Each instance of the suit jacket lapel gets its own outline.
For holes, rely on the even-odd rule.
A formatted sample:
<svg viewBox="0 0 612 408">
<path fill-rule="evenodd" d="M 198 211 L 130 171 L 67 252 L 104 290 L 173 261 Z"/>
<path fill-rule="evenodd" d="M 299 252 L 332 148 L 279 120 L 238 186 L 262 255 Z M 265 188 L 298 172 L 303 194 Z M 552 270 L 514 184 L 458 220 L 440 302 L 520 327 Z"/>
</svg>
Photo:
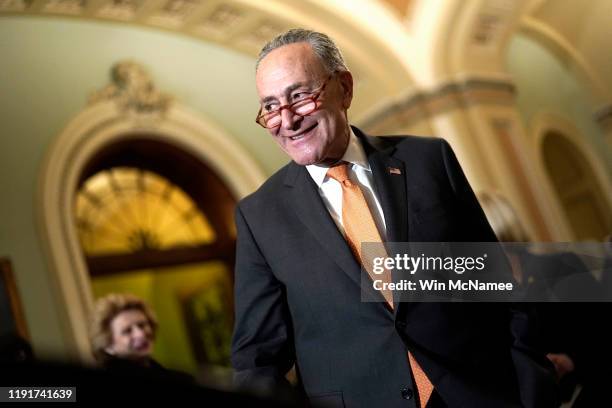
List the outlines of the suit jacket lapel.
<svg viewBox="0 0 612 408">
<path fill-rule="evenodd" d="M 298 219 L 304 224 L 319 243 L 327 254 L 360 288 L 363 301 L 364 297 L 370 301 L 378 302 L 383 306 L 383 310 L 388 310 L 384 305 L 384 298 L 381 293 L 373 289 L 366 272 L 362 272 L 361 267 L 354 257 L 344 237 L 337 227 L 321 198 L 316 185 L 304 167 L 291 162 L 285 182 L 285 186 L 289 189 L 288 204 L 296 213 Z M 389 312 L 388 317 L 394 318 Z"/>
<path fill-rule="evenodd" d="M 384 214 L 387 234 L 387 242 L 407 242 L 409 238 L 409 222 L 408 217 L 409 199 L 406 187 L 406 176 L 404 163 L 392 156 L 395 149 L 394 145 L 386 146 L 381 138 L 373 137 L 368 137 L 356 128 L 352 128 L 356 135 L 360 138 L 372 170 L 375 187 Z M 396 317 L 399 307 L 409 301 L 412 296 L 411 292 L 393 291 L 394 305 L 394 314 Z M 395 257 L 397 249 L 393 246 L 387 245 L 388 256 Z M 394 281 L 400 280 L 398 276 L 394 276 Z"/>
<path fill-rule="evenodd" d="M 406 189 L 406 176 L 403 162 L 392 157 L 394 147 L 384 147 L 378 138 L 368 137 L 353 127 L 354 132 L 360 138 L 372 170 L 375 188 L 384 214 L 388 242 L 404 242 L 408 240 L 408 199 Z"/>
<path fill-rule="evenodd" d="M 328 254 L 347 275 L 359 285 L 361 284 L 358 264 L 354 258 L 344 238 L 331 217 L 321 198 L 316 185 L 304 167 L 291 163 L 285 183 L 290 190 L 288 197 L 288 205 L 295 211 L 298 218 L 307 228 Z"/>
</svg>

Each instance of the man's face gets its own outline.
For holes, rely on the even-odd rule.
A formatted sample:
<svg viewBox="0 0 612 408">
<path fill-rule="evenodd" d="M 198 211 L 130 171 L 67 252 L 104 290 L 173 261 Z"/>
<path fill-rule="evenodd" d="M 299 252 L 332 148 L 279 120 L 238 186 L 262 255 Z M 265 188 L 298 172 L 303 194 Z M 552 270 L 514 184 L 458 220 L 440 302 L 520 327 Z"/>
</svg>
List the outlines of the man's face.
<svg viewBox="0 0 612 408">
<path fill-rule="evenodd" d="M 123 311 L 113 318 L 110 324 L 110 328 L 112 333 L 112 344 L 106 348 L 107 353 L 120 358 L 133 359 L 142 359 L 150 356 L 153 350 L 153 343 L 154 339 L 153 330 L 147 316 L 140 310 L 134 308 Z"/>
<path fill-rule="evenodd" d="M 352 75 L 348 72 L 344 71 L 334 74 L 317 100 L 317 110 L 305 116 L 296 115 L 286 108 L 281 111 L 282 121 L 280 126 L 268 130 L 278 144 L 296 163 L 301 165 L 320 164 L 330 164 L 342 158 L 348 144 L 349 134 L 346 111 L 350 106 L 352 98 Z M 321 62 L 308 43 L 293 43 L 273 50 L 260 62 L 256 75 L 256 84 L 263 112 L 289 104 L 310 95 L 321 87 L 329 76 Z"/>
</svg>

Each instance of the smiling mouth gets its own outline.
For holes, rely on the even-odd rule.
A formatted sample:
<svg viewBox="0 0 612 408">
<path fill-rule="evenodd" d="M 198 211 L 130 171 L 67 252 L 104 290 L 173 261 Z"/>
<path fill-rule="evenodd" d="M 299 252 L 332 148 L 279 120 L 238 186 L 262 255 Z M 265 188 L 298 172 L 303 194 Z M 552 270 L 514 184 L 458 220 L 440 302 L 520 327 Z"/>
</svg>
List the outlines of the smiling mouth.
<svg viewBox="0 0 612 408">
<path fill-rule="evenodd" d="M 139 343 L 134 345 L 134 349 L 138 351 L 142 351 L 148 349 L 150 344 L 151 343 L 147 341 L 145 342 Z"/>
<path fill-rule="evenodd" d="M 289 136 L 289 138 L 293 141 L 299 140 L 303 138 L 313 129 L 317 126 L 316 122 L 314 125 L 309 128 L 305 129 L 304 131 L 297 135 L 293 136 Z"/>
</svg>

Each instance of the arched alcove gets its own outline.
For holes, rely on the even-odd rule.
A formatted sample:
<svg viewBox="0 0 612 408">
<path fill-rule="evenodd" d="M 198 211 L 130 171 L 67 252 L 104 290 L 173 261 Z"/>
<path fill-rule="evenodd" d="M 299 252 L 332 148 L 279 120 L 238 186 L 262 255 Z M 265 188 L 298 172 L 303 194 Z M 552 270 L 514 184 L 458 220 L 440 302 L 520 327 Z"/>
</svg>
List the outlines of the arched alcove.
<svg viewBox="0 0 612 408">
<path fill-rule="evenodd" d="M 589 162 L 576 145 L 559 131 L 551 130 L 544 134 L 541 148 L 542 160 L 550 181 L 555 191 L 560 205 L 576 240 L 601 240 L 611 231 L 611 224 L 610 215 L 602 188 L 598 184 L 596 175 Z"/>
<path fill-rule="evenodd" d="M 95 298 L 114 293 L 131 293 L 146 301 L 155 310 L 159 323 L 153 356 L 166 367 L 196 374 L 206 366 L 229 366 L 229 354 L 233 321 L 233 270 L 235 247 L 235 232 L 233 218 L 236 199 L 218 175 L 193 155 L 163 140 L 150 140 L 146 134 L 136 134 L 101 148 L 84 167 L 76 193 L 75 214 L 77 230 Z"/>
<path fill-rule="evenodd" d="M 38 199 L 38 224 L 41 232 L 42 242 L 49 264 L 56 304 L 62 319 L 62 332 L 66 348 L 73 357 L 85 360 L 90 358 L 87 325 L 90 309 L 93 303 L 91 281 L 78 237 L 74 214 L 75 194 L 84 176 L 96 168 L 96 159 L 103 150 L 139 139 L 139 135 L 145 135 L 149 143 L 161 143 L 169 145 L 196 159 L 213 171 L 236 201 L 255 190 L 265 179 L 264 174 L 248 153 L 226 132 L 211 121 L 176 102 L 172 102 L 163 112 L 143 112 L 127 110 L 114 100 L 100 100 L 76 115 L 56 139 L 48 151 L 40 172 Z"/>
</svg>

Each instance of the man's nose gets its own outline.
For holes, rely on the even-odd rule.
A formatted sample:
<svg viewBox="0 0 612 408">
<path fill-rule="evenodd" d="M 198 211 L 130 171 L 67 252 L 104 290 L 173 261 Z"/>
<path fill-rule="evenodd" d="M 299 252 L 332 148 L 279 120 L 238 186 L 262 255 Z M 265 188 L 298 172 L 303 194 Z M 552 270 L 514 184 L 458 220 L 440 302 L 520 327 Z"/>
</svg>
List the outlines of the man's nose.
<svg viewBox="0 0 612 408">
<path fill-rule="evenodd" d="M 294 113 L 288 108 L 283 108 L 281 111 L 281 117 L 282 121 L 281 126 L 285 129 L 290 130 L 294 130 L 298 126 L 300 121 L 301 121 L 302 117 Z"/>
</svg>

